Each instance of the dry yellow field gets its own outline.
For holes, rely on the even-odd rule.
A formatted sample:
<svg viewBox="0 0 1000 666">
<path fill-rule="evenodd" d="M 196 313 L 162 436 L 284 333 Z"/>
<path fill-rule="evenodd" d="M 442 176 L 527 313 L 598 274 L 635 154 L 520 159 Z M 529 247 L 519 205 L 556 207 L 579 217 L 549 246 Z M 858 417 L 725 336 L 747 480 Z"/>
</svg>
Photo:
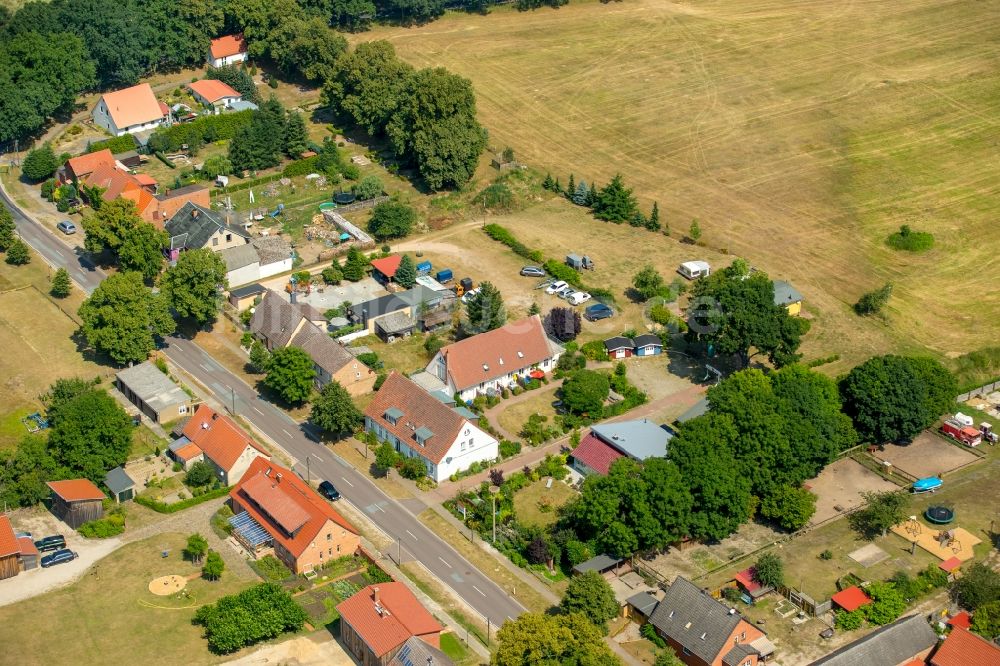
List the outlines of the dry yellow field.
<svg viewBox="0 0 1000 666">
<path fill-rule="evenodd" d="M 526 13 L 500 10 L 488 16 L 454 14 L 420 28 L 382 28 L 353 37 L 354 41 L 389 38 L 404 59 L 418 66 L 444 66 L 473 80 L 481 116 L 495 147 L 512 146 L 521 160 L 543 170 L 601 184 L 620 171 L 647 207 L 656 199 L 676 236 L 699 218 L 708 246 L 742 255 L 773 276 L 792 280 L 819 321 L 808 346 L 856 358 L 891 349 L 926 348 L 947 356 L 991 344 L 1000 318 L 1000 263 L 995 221 L 1000 213 L 1000 52 L 996 47 L 1000 16 L 994 3 L 970 0 L 846 1 L 709 0 L 694 2 L 627 0 L 619 3 L 574 2 L 564 8 Z M 861 293 L 890 280 L 896 284 L 888 325 L 858 321 L 849 309 Z M 899 255 L 885 247 L 884 237 L 904 223 L 936 235 L 936 248 L 921 256 Z M 637 265 L 658 253 L 714 255 L 664 239 L 650 244 L 637 239 L 637 245 L 608 251 L 633 254 Z M 513 230 L 543 237 L 550 231 L 539 219 L 566 218 L 561 211 L 522 212 Z"/>
</svg>

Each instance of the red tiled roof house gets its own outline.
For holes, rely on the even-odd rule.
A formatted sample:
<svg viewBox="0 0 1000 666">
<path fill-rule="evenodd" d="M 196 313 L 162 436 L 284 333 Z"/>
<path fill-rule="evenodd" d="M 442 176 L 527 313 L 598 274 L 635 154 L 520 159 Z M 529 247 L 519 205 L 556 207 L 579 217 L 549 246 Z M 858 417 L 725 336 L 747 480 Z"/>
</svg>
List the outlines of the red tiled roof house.
<svg viewBox="0 0 1000 666">
<path fill-rule="evenodd" d="M 107 130 L 114 136 L 121 136 L 128 133 L 136 133 L 156 128 L 164 122 L 170 112 L 156 98 L 151 86 L 146 82 L 132 87 L 107 93 L 100 97 L 92 113 L 95 124 Z"/>
<path fill-rule="evenodd" d="M 270 460 L 270 455 L 245 432 L 228 417 L 217 412 L 203 402 L 183 427 L 181 434 L 168 448 L 169 455 L 187 469 L 195 462 L 203 461 L 213 466 L 217 477 L 223 485 L 230 485 L 243 476 L 255 459 Z"/>
<path fill-rule="evenodd" d="M 295 573 L 303 573 L 319 568 L 325 563 L 340 557 L 354 554 L 360 547 L 360 538 L 356 529 L 327 502 L 293 472 L 262 458 L 256 458 L 238 483 L 230 492 L 230 505 L 235 515 L 230 519 L 234 537 L 257 558 L 272 553 Z"/>
<path fill-rule="evenodd" d="M 363 666 L 385 666 L 409 639 L 416 637 L 435 647 L 440 647 L 440 635 L 443 628 L 421 604 L 402 582 L 389 582 L 366 587 L 337 606 L 340 617 L 341 641 Z"/>
<path fill-rule="evenodd" d="M 186 86 L 190 91 L 195 100 L 207 107 L 213 109 L 218 113 L 221 109 L 230 107 L 233 103 L 242 99 L 241 94 L 225 83 L 214 79 L 205 79 L 192 82 Z"/>
<path fill-rule="evenodd" d="M 396 451 L 407 457 L 417 457 L 423 462 L 430 477 L 439 482 L 460 471 L 467 469 L 475 462 L 492 461 L 499 456 L 497 439 L 485 432 L 456 410 L 446 405 L 403 375 L 392 372 L 380 388 L 371 404 L 365 410 L 365 429 L 376 436 L 378 440 L 392 444 Z"/>
<path fill-rule="evenodd" d="M 929 660 L 930 666 L 1000 666 L 1000 647 L 963 628 L 955 628 L 938 647 Z"/>
<path fill-rule="evenodd" d="M 222 67 L 247 60 L 248 52 L 246 43 L 242 34 L 234 34 L 225 36 L 211 40 L 207 61 L 210 66 L 215 67 Z"/>
<path fill-rule="evenodd" d="M 10 522 L 6 515 L 0 514 L 0 579 L 10 578 L 18 575 L 20 568 L 20 561 L 21 549 Z"/>
<path fill-rule="evenodd" d="M 479 395 L 513 386 L 519 378 L 527 376 L 531 371 L 537 369 L 547 373 L 553 371 L 563 351 L 563 347 L 547 336 L 539 316 L 535 315 L 510 323 L 500 328 L 470 337 L 442 348 L 429 363 L 425 370 L 446 384 L 449 394 L 458 393 L 462 400 L 469 401 Z"/>
<path fill-rule="evenodd" d="M 52 492 L 52 499 L 51 512 L 74 529 L 86 522 L 103 518 L 103 502 L 106 496 L 94 483 L 87 479 L 72 479 L 74 480 L 52 481 L 47 483 Z"/>
</svg>

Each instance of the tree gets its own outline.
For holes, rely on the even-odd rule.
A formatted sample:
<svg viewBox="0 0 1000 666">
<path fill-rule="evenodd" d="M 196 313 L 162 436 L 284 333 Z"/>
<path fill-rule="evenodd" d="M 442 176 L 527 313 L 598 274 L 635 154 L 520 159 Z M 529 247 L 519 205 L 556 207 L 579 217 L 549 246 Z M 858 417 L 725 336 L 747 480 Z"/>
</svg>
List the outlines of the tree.
<svg viewBox="0 0 1000 666">
<path fill-rule="evenodd" d="M 699 223 L 697 219 L 693 219 L 691 223 L 689 230 L 689 237 L 693 242 L 697 242 L 702 236 L 702 231 Z"/>
<path fill-rule="evenodd" d="M 880 626 L 888 624 L 894 621 L 905 611 L 907 604 L 902 594 L 892 582 L 873 582 L 866 589 L 867 594 L 872 598 L 872 602 L 863 607 L 865 616 L 869 623 Z"/>
<path fill-rule="evenodd" d="M 684 664 L 677 656 L 673 649 L 668 646 L 658 653 L 654 662 L 653 666 L 683 666 Z"/>
<path fill-rule="evenodd" d="M 977 613 L 980 608 L 1000 601 L 1000 573 L 996 572 L 989 564 L 982 562 L 976 562 L 962 576 L 951 583 L 949 589 L 951 599 L 965 609 Z"/>
<path fill-rule="evenodd" d="M 191 318 L 201 326 L 215 320 L 220 306 L 220 292 L 227 287 L 226 266 L 220 255 L 207 248 L 202 248 L 181 253 L 175 265 L 167 269 L 160 281 L 160 286 L 174 311 L 182 318 Z"/>
<path fill-rule="evenodd" d="M 606 631 L 607 622 L 619 615 L 620 607 L 615 598 L 614 592 L 608 582 L 598 572 L 589 571 L 570 579 L 569 585 L 559 605 L 560 611 L 566 614 L 578 613 L 586 617 L 597 627 Z"/>
<path fill-rule="evenodd" d="M 955 379 L 947 369 L 932 359 L 888 355 L 875 357 L 852 369 L 839 385 L 844 402 L 844 410 L 852 419 L 863 441 L 877 443 L 905 441 L 929 426 L 953 404 L 957 389 Z"/>
<path fill-rule="evenodd" d="M 299 159 L 306 150 L 308 141 L 308 134 L 304 118 L 301 113 L 293 112 L 288 115 L 285 127 L 284 146 L 284 153 L 293 159 Z"/>
<path fill-rule="evenodd" d="M 660 217 L 658 207 L 658 202 L 654 201 L 650 215 L 647 221 L 646 228 L 652 231 L 659 231 L 661 228 Z"/>
<path fill-rule="evenodd" d="M 164 260 L 163 250 L 169 246 L 169 237 L 167 233 L 146 222 L 142 222 L 127 232 L 118 251 L 119 266 L 122 270 L 139 272 L 147 281 L 151 281 L 160 273 Z"/>
<path fill-rule="evenodd" d="M 83 223 L 85 234 L 85 248 L 90 252 L 95 253 L 110 252 L 113 261 L 118 262 L 118 253 L 125 240 L 126 236 L 133 230 L 144 223 L 138 213 L 134 202 L 128 199 L 118 198 L 109 202 L 105 202 L 90 216 L 84 218 Z"/>
<path fill-rule="evenodd" d="M 295 16 L 282 17 L 277 28 L 267 37 L 271 57 L 286 74 L 308 81 L 323 83 L 335 75 L 338 60 L 347 50 L 347 42 L 345 38 L 330 28 L 327 20 L 318 16 L 306 19 Z"/>
<path fill-rule="evenodd" d="M 862 497 L 866 503 L 864 507 L 849 516 L 851 527 L 857 531 L 862 538 L 872 540 L 880 535 L 884 537 L 889 528 L 903 521 L 908 503 L 908 498 L 904 493 L 895 491 L 886 491 L 882 492 L 862 492 Z"/>
<path fill-rule="evenodd" d="M 971 630 L 989 640 L 993 640 L 1000 635 L 1000 601 L 992 601 L 979 606 L 973 616 Z"/>
<path fill-rule="evenodd" d="M 599 194 L 595 183 L 592 182 L 587 196 L 586 205 L 590 207 L 594 206 L 598 199 Z"/>
<path fill-rule="evenodd" d="M 22 173 L 24 177 L 33 182 L 40 182 L 50 177 L 55 173 L 59 166 L 59 162 L 50 145 L 47 143 L 39 148 L 29 151 L 22 164 Z"/>
<path fill-rule="evenodd" d="M 880 314 L 891 298 L 893 287 L 891 282 L 878 289 L 864 293 L 854 306 L 855 313 L 861 316 L 867 316 Z"/>
<path fill-rule="evenodd" d="M 481 282 L 478 292 L 465 303 L 467 320 L 464 325 L 469 332 L 480 333 L 497 329 L 504 325 L 507 319 L 506 310 L 502 297 L 498 289 L 490 282 Z"/>
<path fill-rule="evenodd" d="M 187 543 L 183 551 L 184 557 L 190 561 L 196 564 L 202 561 L 209 549 L 207 540 L 198 533 L 188 536 Z"/>
<path fill-rule="evenodd" d="M 15 231 L 16 227 L 12 216 L 9 210 L 4 206 L 0 204 L 0 251 L 5 251 L 13 244 L 16 239 Z"/>
<path fill-rule="evenodd" d="M 322 388 L 318 396 L 313 402 L 310 416 L 310 420 L 325 431 L 334 434 L 339 434 L 351 432 L 362 422 L 363 416 L 354 404 L 349 393 L 338 381 L 333 380 Z"/>
<path fill-rule="evenodd" d="M 768 552 L 760 556 L 755 563 L 753 575 L 755 581 L 764 586 L 769 586 L 776 589 L 782 586 L 784 582 L 784 575 L 783 562 L 778 556 L 773 553 Z"/>
<path fill-rule="evenodd" d="M 352 188 L 354 194 L 360 200 L 369 200 L 379 196 L 384 192 L 383 185 L 378 176 L 374 175 L 370 175 L 365 177 Z"/>
<path fill-rule="evenodd" d="M 212 465 L 203 461 L 199 461 L 194 463 L 186 473 L 184 480 L 185 484 L 192 487 L 200 487 L 210 485 L 215 479 L 215 472 Z"/>
<path fill-rule="evenodd" d="M 255 340 L 250 347 L 249 358 L 249 364 L 256 373 L 262 374 L 267 372 L 271 357 L 271 353 L 267 349 L 260 341 Z"/>
<path fill-rule="evenodd" d="M 206 579 L 212 581 L 219 580 L 224 572 L 225 564 L 223 559 L 219 553 L 213 550 L 209 550 L 207 556 L 205 563 L 202 569 L 202 576 Z"/>
<path fill-rule="evenodd" d="M 571 172 L 567 185 L 566 192 L 567 198 L 571 198 L 576 190 L 576 186 L 574 176 Z"/>
<path fill-rule="evenodd" d="M 402 257 L 393 279 L 401 286 L 408 289 L 412 288 L 416 283 L 417 271 L 413 260 L 408 254 L 404 254 Z"/>
<path fill-rule="evenodd" d="M 374 207 L 368 223 L 368 229 L 379 242 L 396 238 L 402 238 L 409 234 L 416 220 L 416 213 L 413 208 L 399 201 L 394 200 L 380 203 Z"/>
<path fill-rule="evenodd" d="M 340 284 L 343 279 L 343 274 L 339 266 L 336 264 L 326 268 L 321 272 L 321 276 L 324 282 L 329 285 L 335 285 Z"/>
<path fill-rule="evenodd" d="M 105 279 L 79 309 L 78 313 L 83 322 L 82 331 L 89 344 L 98 351 L 106 354 L 117 363 L 142 362 L 156 346 L 156 338 L 168 335 L 175 330 L 175 323 L 168 310 L 167 302 L 162 294 L 154 295 L 143 283 L 142 276 L 133 272 L 113 274 Z"/>
<path fill-rule="evenodd" d="M 583 206 L 587 205 L 587 201 L 589 193 L 589 189 L 586 183 L 582 179 L 576 186 L 575 190 L 572 194 L 571 199 L 576 205 Z"/>
<path fill-rule="evenodd" d="M 648 300 L 662 293 L 664 289 L 664 279 L 659 273 L 651 264 L 647 264 L 634 276 L 632 285 L 635 293 L 644 301 Z"/>
<path fill-rule="evenodd" d="M 311 357 L 301 348 L 291 346 L 274 350 L 268 363 L 267 374 L 264 381 L 265 385 L 272 389 L 286 402 L 293 405 L 298 405 L 308 400 L 312 393 L 315 371 Z"/>
<path fill-rule="evenodd" d="M 103 482 L 104 475 L 107 470 L 124 464 L 131 450 L 133 425 L 130 417 L 108 393 L 91 385 L 84 387 L 77 385 L 73 392 L 64 395 L 56 394 L 49 401 L 48 415 L 51 426 L 49 437 L 49 449 L 55 460 L 75 474 L 81 475 L 97 483 Z"/>
<path fill-rule="evenodd" d="M 575 339 L 580 333 L 582 329 L 582 324 L 581 317 L 578 311 L 571 308 L 561 307 L 556 307 L 551 309 L 545 319 L 545 327 L 549 334 L 563 342 L 567 342 Z"/>
<path fill-rule="evenodd" d="M 341 55 L 337 64 L 337 75 L 328 80 L 323 92 L 324 103 L 347 115 L 371 136 L 382 134 L 404 97 L 408 82 L 414 72 L 413 68 L 398 58 L 392 45 L 387 40 L 360 43 L 354 50 Z"/>
<path fill-rule="evenodd" d="M 572 413 L 580 415 L 588 415 L 592 417 L 599 417 L 603 411 L 603 405 L 608 396 L 610 388 L 610 382 L 607 375 L 590 370 L 579 370 L 564 382 L 561 391 L 561 398 L 565 407 Z"/>
<path fill-rule="evenodd" d="M 850 612 L 842 610 L 836 611 L 835 620 L 835 627 L 843 631 L 851 631 L 860 629 L 864 622 L 865 618 L 865 611 L 863 607 Z"/>
<path fill-rule="evenodd" d="M 219 68 L 209 67 L 205 77 L 207 79 L 214 79 L 222 81 L 241 94 L 243 99 L 258 104 L 262 101 L 252 76 L 240 67 L 230 65 Z"/>
<path fill-rule="evenodd" d="M 230 143 L 228 157 L 235 171 L 251 171 L 263 169 L 278 165 L 284 152 L 287 120 L 285 110 L 278 100 L 273 97 L 263 103 L 258 110 L 252 112 L 250 123 L 239 128 L 234 135 Z"/>
<path fill-rule="evenodd" d="M 594 215 L 599 219 L 620 224 L 631 219 L 637 210 L 637 203 L 632 190 L 624 186 L 621 175 L 617 174 L 608 185 L 601 189 L 596 199 L 592 204 Z"/>
<path fill-rule="evenodd" d="M 774 521 L 785 530 L 795 531 L 804 527 L 815 512 L 817 497 L 804 488 L 787 485 L 782 485 L 773 492 L 762 499 L 760 509 L 761 515 Z"/>
<path fill-rule="evenodd" d="M 7 248 L 5 260 L 7 264 L 18 266 L 30 263 L 31 259 L 31 254 L 28 246 L 19 237 Z"/>
<path fill-rule="evenodd" d="M 383 442 L 376 448 L 374 459 L 376 467 L 384 472 L 395 466 L 399 459 L 399 455 L 389 442 Z"/>
<path fill-rule="evenodd" d="M 718 352 L 737 355 L 744 368 L 756 354 L 766 354 L 771 363 L 779 367 L 795 362 L 800 357 L 797 352 L 802 337 L 809 329 L 809 321 L 790 315 L 784 307 L 775 304 L 773 284 L 766 274 L 760 272 L 748 274 L 746 262 L 736 261 L 729 267 L 697 281 L 693 289 L 693 304 L 688 313 L 688 339 L 703 341 L 713 345 Z"/>
<path fill-rule="evenodd" d="M 72 285 L 69 275 L 65 268 L 59 268 L 53 276 L 50 283 L 50 293 L 53 297 L 60 298 L 65 298 L 71 293 Z"/>
<path fill-rule="evenodd" d="M 207 604 L 199 608 L 194 617 L 193 623 L 204 626 L 210 649 L 214 652 L 223 654 L 232 652 L 260 641 L 274 638 L 283 633 L 300 631 L 308 617 L 305 612 L 280 585 L 273 583 L 263 583 L 247 589 L 237 594 L 221 598 L 215 604 Z"/>
<path fill-rule="evenodd" d="M 561 666 L 565 664 L 578 664 L 582 666 L 620 666 L 620 662 L 603 640 L 602 632 L 580 614 L 547 615 L 540 613 L 524 613 L 514 620 L 505 622 L 497 633 L 497 647 L 491 658 L 491 666 Z"/>
<path fill-rule="evenodd" d="M 233 173 L 233 165 L 226 155 L 217 154 L 206 158 L 201 170 L 203 175 L 208 179 L 213 181 L 220 175 L 229 175 Z"/>
<path fill-rule="evenodd" d="M 367 267 L 369 263 L 367 259 L 356 246 L 352 246 L 348 252 L 343 269 L 343 278 L 356 283 L 365 277 Z"/>
</svg>

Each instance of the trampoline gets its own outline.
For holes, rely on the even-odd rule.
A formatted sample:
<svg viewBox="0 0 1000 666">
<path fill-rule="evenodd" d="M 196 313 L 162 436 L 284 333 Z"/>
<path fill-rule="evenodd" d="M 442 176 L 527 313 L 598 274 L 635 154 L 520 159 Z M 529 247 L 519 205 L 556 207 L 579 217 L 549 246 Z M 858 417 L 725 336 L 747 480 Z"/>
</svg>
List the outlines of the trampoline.
<svg viewBox="0 0 1000 666">
<path fill-rule="evenodd" d="M 348 192 L 341 192 L 334 195 L 333 198 L 334 202 L 341 205 L 348 204 L 354 202 L 356 198 L 355 194 Z"/>
<path fill-rule="evenodd" d="M 954 509 L 943 506 L 931 506 L 924 513 L 925 518 L 931 523 L 941 525 L 951 523 L 954 519 Z"/>
</svg>

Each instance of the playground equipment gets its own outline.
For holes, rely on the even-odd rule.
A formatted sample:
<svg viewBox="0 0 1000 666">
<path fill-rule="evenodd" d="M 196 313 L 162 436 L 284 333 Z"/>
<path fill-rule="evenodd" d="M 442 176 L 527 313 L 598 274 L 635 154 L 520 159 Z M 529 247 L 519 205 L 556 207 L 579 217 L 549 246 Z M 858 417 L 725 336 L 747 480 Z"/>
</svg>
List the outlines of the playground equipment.
<svg viewBox="0 0 1000 666">
<path fill-rule="evenodd" d="M 269 214 L 272 219 L 278 216 L 283 213 L 284 209 L 284 203 L 279 203 L 274 211 Z"/>
<path fill-rule="evenodd" d="M 904 523 L 904 528 L 907 534 L 915 537 L 921 534 L 923 526 L 920 524 L 915 515 L 911 515 L 906 523 Z"/>
<path fill-rule="evenodd" d="M 337 208 L 337 204 L 333 202 L 325 202 L 320 204 L 318 208 L 321 212 L 327 210 L 331 210 Z"/>
<path fill-rule="evenodd" d="M 30 433 L 35 433 L 49 428 L 50 425 L 47 419 L 43 418 L 39 412 L 35 412 L 21 419 L 22 423 Z"/>
<path fill-rule="evenodd" d="M 917 480 L 913 485 L 913 492 L 916 493 L 933 492 L 940 488 L 943 484 L 942 480 L 937 477 L 927 477 Z"/>
<path fill-rule="evenodd" d="M 350 192 L 342 192 L 337 193 L 333 195 L 333 201 L 340 205 L 343 205 L 353 203 L 356 199 L 356 195 Z"/>
<path fill-rule="evenodd" d="M 925 511 L 924 516 L 930 523 L 941 525 L 951 523 L 954 519 L 955 513 L 953 508 L 938 505 L 936 506 L 931 506 Z"/>
<path fill-rule="evenodd" d="M 949 548 L 955 553 L 961 552 L 962 548 L 961 542 L 956 537 L 955 530 L 947 530 L 938 533 L 935 538 L 940 548 L 944 549 Z"/>
</svg>

